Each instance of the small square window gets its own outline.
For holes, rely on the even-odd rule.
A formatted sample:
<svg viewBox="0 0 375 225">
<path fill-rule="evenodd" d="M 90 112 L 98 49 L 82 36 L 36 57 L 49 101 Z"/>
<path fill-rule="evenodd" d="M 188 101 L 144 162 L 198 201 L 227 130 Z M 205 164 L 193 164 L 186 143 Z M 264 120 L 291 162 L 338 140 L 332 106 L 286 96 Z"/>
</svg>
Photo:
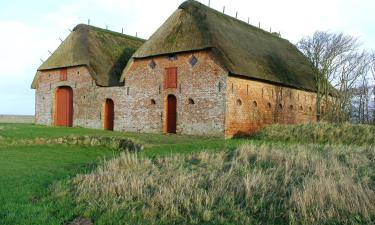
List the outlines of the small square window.
<svg viewBox="0 0 375 225">
<path fill-rule="evenodd" d="M 192 65 L 190 66 L 195 66 L 197 64 L 198 60 L 194 55 L 193 55 L 189 61 L 189 63 Z"/>
<path fill-rule="evenodd" d="M 156 65 L 155 61 L 153 60 L 151 60 L 149 64 L 149 66 L 151 69 L 155 69 Z"/>
<path fill-rule="evenodd" d="M 171 68 L 167 68 L 164 80 L 165 83 L 164 84 L 165 88 L 177 88 L 177 68 L 175 67 Z"/>
<path fill-rule="evenodd" d="M 177 55 L 175 54 L 169 54 L 168 57 L 169 62 L 170 61 L 174 61 L 177 60 Z"/>
</svg>

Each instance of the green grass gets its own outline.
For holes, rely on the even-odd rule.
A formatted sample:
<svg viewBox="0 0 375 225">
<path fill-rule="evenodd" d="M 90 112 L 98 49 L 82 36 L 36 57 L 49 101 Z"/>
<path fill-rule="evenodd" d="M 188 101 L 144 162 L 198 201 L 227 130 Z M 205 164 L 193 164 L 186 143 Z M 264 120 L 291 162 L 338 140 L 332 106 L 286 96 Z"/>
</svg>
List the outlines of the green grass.
<svg viewBox="0 0 375 225">
<path fill-rule="evenodd" d="M 104 147 L 90 147 L 67 145 L 54 145 L 22 144 L 21 140 L 31 140 L 39 138 L 54 138 L 70 136 L 111 136 L 129 138 L 145 145 L 145 150 L 138 155 L 142 157 L 152 158 L 174 154 L 185 154 L 207 150 L 219 151 L 224 149 L 231 150 L 236 148 L 245 140 L 229 140 L 191 136 L 117 132 L 80 128 L 70 128 L 52 127 L 29 124 L 0 124 L 0 224 L 61 224 L 79 215 L 78 209 L 73 198 L 67 190 L 69 180 L 77 174 L 89 172 L 105 157 L 110 158 L 118 154 Z"/>
<path fill-rule="evenodd" d="M 84 216 L 99 224 L 314 224 L 317 220 L 321 224 L 372 224 L 375 220 L 375 170 L 374 127 L 345 124 L 338 125 L 326 124 L 313 124 L 293 126 L 277 125 L 262 129 L 255 137 L 227 140 L 211 137 L 113 132 L 80 128 L 61 128 L 21 124 L 0 124 L 0 224 L 63 224 L 77 217 Z M 127 138 L 145 145 L 144 151 L 136 154 L 120 154 L 105 147 L 89 147 L 74 145 L 55 144 L 47 145 L 20 141 L 42 138 L 55 138 L 69 136 L 110 136 Z M 103 161 L 104 157 L 111 160 Z"/>
<path fill-rule="evenodd" d="M 97 163 L 114 155 L 113 151 L 103 148 L 90 148 L 79 146 L 63 146 L 52 145 L 48 146 L 28 146 L 0 147 L 0 224 L 61 224 L 67 216 L 71 215 L 73 207 L 71 202 L 48 202 L 43 199 L 49 192 L 49 187 L 58 181 L 66 180 L 74 176 L 79 173 L 83 173 L 91 171 Z"/>
</svg>

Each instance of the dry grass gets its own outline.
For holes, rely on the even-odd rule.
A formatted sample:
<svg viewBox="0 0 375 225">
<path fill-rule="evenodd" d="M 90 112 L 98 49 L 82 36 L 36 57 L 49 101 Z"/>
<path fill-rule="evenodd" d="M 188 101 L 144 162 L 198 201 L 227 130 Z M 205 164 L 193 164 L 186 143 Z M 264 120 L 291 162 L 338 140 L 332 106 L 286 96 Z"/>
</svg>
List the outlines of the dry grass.
<svg viewBox="0 0 375 225">
<path fill-rule="evenodd" d="M 292 142 L 299 143 L 309 143 L 332 144 L 361 145 L 374 145 L 375 141 L 375 126 L 344 123 L 340 124 L 324 123 L 315 123 L 311 124 L 291 125 L 276 125 L 265 127 L 259 131 L 257 133 L 255 137 L 261 140 L 270 141 Z"/>
<path fill-rule="evenodd" d="M 133 224 L 373 224 L 375 220 L 375 147 L 358 147 L 340 146 L 264 144 L 260 146 L 249 143 L 232 152 L 210 153 L 205 152 L 187 156 L 172 156 L 153 160 L 137 158 L 137 155 L 124 153 L 119 157 L 106 162 L 96 171 L 90 174 L 77 176 L 73 182 L 76 192 L 78 203 L 86 208 L 85 215 L 96 218 L 98 223 Z"/>
<path fill-rule="evenodd" d="M 0 123 L 34 123 L 34 116 L 30 116 L 24 115 L 26 116 L 20 115 L 0 115 Z M 0 126 L 0 130 L 2 129 Z"/>
</svg>

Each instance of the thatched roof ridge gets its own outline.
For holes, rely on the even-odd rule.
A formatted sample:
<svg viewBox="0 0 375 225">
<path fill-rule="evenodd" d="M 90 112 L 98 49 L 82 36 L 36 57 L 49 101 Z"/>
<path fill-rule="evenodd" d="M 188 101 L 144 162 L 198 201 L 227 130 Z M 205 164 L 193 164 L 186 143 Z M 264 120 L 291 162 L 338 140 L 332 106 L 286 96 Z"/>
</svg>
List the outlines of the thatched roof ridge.
<svg viewBox="0 0 375 225">
<path fill-rule="evenodd" d="M 32 88 L 36 88 L 39 74 L 39 71 L 43 71 L 61 68 L 77 66 L 87 66 L 93 78 L 98 86 L 118 86 L 121 84 L 120 79 L 121 74 L 127 63 L 137 48 L 143 44 L 146 40 L 92 26 L 82 24 L 78 24 L 52 55 L 40 66 L 32 84 Z"/>
<path fill-rule="evenodd" d="M 152 36 L 137 50 L 133 56 L 134 59 L 151 57 L 161 55 L 206 49 L 210 49 L 219 62 L 227 69 L 229 74 L 244 77 L 261 80 L 311 91 L 315 90 L 314 74 L 310 63 L 296 47 L 288 41 L 273 34 L 253 26 L 208 7 L 194 0 L 188 0 L 182 4 Z"/>
</svg>

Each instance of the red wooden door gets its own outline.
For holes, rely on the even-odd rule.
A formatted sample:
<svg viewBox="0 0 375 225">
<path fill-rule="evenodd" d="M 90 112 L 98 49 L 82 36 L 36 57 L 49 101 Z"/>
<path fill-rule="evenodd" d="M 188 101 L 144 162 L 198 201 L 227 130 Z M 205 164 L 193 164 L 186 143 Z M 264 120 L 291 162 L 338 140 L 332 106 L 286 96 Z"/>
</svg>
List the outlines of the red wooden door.
<svg viewBox="0 0 375 225">
<path fill-rule="evenodd" d="M 114 128 L 114 104 L 113 100 L 109 99 L 107 99 L 105 103 L 104 116 L 104 129 L 107 130 L 113 130 Z"/>
<path fill-rule="evenodd" d="M 177 101 L 175 96 L 174 95 L 170 95 L 168 96 L 167 109 L 167 133 L 176 133 L 177 112 Z"/>
<path fill-rule="evenodd" d="M 58 126 L 64 126 L 71 127 L 73 124 L 73 92 L 71 88 L 69 87 L 59 87 L 56 92 L 55 100 L 56 104 L 55 119 L 55 125 Z"/>
</svg>

